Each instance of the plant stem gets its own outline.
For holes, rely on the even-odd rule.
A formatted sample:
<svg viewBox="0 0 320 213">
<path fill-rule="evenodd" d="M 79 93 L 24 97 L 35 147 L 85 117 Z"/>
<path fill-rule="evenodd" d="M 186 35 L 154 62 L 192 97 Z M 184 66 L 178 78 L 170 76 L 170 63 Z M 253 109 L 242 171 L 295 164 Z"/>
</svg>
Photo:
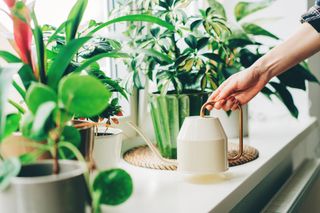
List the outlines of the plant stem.
<svg viewBox="0 0 320 213">
<path fill-rule="evenodd" d="M 180 52 L 178 48 L 176 42 L 175 35 L 173 32 L 172 35 L 170 37 L 171 40 L 173 45 L 173 51 L 175 56 L 175 60 L 180 56 Z"/>
<path fill-rule="evenodd" d="M 50 132 L 50 139 L 53 143 L 53 153 L 52 151 L 53 159 L 53 174 L 59 174 L 60 169 L 59 165 L 58 152 L 58 143 L 60 138 L 60 134 L 58 134 L 59 130 L 55 129 L 55 130 Z"/>
<path fill-rule="evenodd" d="M 59 170 L 60 170 L 59 166 L 58 157 L 58 141 L 56 140 L 54 141 L 54 145 L 53 160 L 54 160 L 53 165 L 53 173 L 55 174 L 59 174 Z"/>
<path fill-rule="evenodd" d="M 26 113 L 25 112 L 25 110 L 21 105 L 10 99 L 8 99 L 9 104 L 10 104 L 14 107 L 22 114 Z"/>
</svg>

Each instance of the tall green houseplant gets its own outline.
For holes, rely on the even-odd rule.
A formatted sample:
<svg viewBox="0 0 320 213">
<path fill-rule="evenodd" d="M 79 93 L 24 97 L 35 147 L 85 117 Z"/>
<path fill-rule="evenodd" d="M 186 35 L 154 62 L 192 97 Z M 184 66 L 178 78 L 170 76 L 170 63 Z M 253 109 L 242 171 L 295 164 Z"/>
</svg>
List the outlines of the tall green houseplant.
<svg viewBox="0 0 320 213">
<path fill-rule="evenodd" d="M 221 72 L 218 72 L 220 66 L 225 63 L 220 56 L 229 53 L 223 42 L 223 37 L 230 33 L 229 29 L 226 25 L 225 18 L 218 14 L 215 8 L 207 8 L 203 10 L 199 10 L 197 14 L 193 15 L 188 15 L 186 11 L 191 9 L 189 4 L 194 1 L 174 0 L 161 0 L 136 3 L 131 1 L 119 1 L 119 6 L 115 9 L 114 13 L 122 13 L 129 14 L 138 11 L 142 14 L 148 14 L 159 17 L 165 20 L 176 27 L 174 31 L 150 24 L 130 24 L 125 34 L 128 36 L 128 49 L 135 50 L 130 53 L 130 58 L 125 60 L 130 73 L 127 86 L 133 81 L 135 87 L 139 88 L 143 88 L 143 79 L 145 75 L 158 88 L 150 96 L 151 115 L 152 117 L 157 144 L 163 156 L 169 158 L 176 158 L 176 139 L 180 128 L 186 116 L 194 115 L 198 115 L 201 107 L 206 102 L 209 93 L 208 90 L 216 89 L 225 79 Z"/>
</svg>

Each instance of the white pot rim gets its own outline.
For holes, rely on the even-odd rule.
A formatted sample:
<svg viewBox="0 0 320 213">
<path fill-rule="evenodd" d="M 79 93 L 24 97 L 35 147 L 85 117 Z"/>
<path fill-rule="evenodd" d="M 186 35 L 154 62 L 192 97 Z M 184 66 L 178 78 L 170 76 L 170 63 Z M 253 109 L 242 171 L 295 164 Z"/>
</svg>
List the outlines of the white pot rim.
<svg viewBox="0 0 320 213">
<path fill-rule="evenodd" d="M 123 131 L 121 129 L 117 128 L 108 128 L 107 132 L 106 133 L 110 134 L 108 135 L 96 135 L 96 137 L 108 137 L 118 135 L 123 133 Z M 98 132 L 103 132 L 105 127 L 101 127 L 103 128 L 98 128 Z"/>
<path fill-rule="evenodd" d="M 18 184 L 23 185 L 34 184 L 49 183 L 61 181 L 75 177 L 83 175 L 87 170 L 85 163 L 77 161 L 71 160 L 59 160 L 59 164 L 62 165 L 73 165 L 77 167 L 69 171 L 55 175 L 54 174 L 45 176 L 31 177 L 13 177 L 11 180 L 11 184 Z M 50 165 L 54 164 L 52 159 L 48 160 L 44 160 L 29 164 L 28 164 L 24 166 L 35 165 L 39 165 L 44 164 L 44 165 L 48 164 Z"/>
</svg>

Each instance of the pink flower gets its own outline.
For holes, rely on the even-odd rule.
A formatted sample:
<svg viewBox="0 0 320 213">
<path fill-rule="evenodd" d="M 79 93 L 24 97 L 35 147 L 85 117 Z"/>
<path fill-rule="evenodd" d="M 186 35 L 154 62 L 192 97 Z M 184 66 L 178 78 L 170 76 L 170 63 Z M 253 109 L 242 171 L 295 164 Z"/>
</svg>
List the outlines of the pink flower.
<svg viewBox="0 0 320 213">
<path fill-rule="evenodd" d="M 16 0 L 4 0 L 5 2 L 8 6 L 11 11 L 16 10 L 14 12 L 19 14 L 19 17 L 13 13 L 11 12 L 11 17 L 13 21 L 13 26 L 14 38 L 17 49 L 17 51 L 20 57 L 23 62 L 32 66 L 31 48 L 32 42 L 32 30 L 30 26 L 30 12 L 28 8 L 24 5 L 23 7 L 15 7 L 16 3 Z M 22 19 L 21 17 L 23 17 L 23 21 Z"/>
<path fill-rule="evenodd" d="M 21 20 L 17 17 L 13 17 L 14 29 L 14 38 L 21 58 L 24 63 L 32 65 L 31 55 L 32 35 L 32 31 L 29 25 Z"/>
<path fill-rule="evenodd" d="M 14 6 L 16 2 L 16 0 L 4 0 L 4 1 L 7 5 L 9 8 L 15 7 Z"/>
</svg>

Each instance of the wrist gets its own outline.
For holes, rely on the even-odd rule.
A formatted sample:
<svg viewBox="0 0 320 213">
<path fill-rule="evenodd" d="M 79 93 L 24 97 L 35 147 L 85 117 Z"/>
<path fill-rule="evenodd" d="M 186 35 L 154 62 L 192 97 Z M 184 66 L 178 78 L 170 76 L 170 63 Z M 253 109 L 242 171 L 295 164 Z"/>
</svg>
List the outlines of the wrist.
<svg viewBox="0 0 320 213">
<path fill-rule="evenodd" d="M 269 68 L 266 64 L 259 60 L 250 67 L 251 73 L 252 71 L 255 76 L 259 76 L 258 77 L 261 81 L 265 82 L 265 84 L 271 80 L 274 76 L 273 74 Z"/>
</svg>

